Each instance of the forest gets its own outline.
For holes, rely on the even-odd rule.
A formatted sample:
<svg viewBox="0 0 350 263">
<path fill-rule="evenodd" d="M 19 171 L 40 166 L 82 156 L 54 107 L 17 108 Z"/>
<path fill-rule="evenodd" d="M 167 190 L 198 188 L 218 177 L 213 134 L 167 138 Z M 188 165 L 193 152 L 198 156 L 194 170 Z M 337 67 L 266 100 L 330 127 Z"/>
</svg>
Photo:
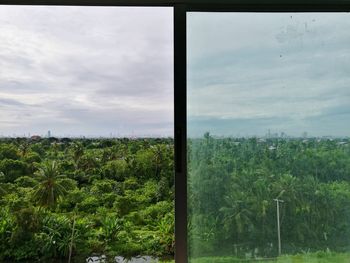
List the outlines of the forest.
<svg viewBox="0 0 350 263">
<path fill-rule="evenodd" d="M 174 187 L 173 164 L 173 139 L 86 139 L 56 138 L 1 138 L 0 143 L 0 261 L 7 262 L 26 261 L 37 262 L 41 260 L 46 263 L 50 259 L 73 259 L 77 262 L 85 262 L 86 257 L 92 255 L 124 256 L 149 255 L 161 258 L 172 258 L 174 253 Z"/>
<path fill-rule="evenodd" d="M 277 217 L 276 213 L 277 207 L 275 199 L 284 200 L 279 203 L 280 215 L 281 255 L 290 255 L 310 253 L 321 257 L 336 253 L 343 255 L 350 251 L 350 138 L 290 138 L 286 137 L 242 138 L 219 138 L 206 133 L 205 137 L 189 140 L 189 231 L 190 257 L 194 259 L 204 258 L 196 262 L 232 262 L 232 257 L 239 259 L 276 258 L 278 254 Z M 325 261 L 300 260 L 282 262 L 349 262 L 350 254 L 347 254 L 346 259 Z M 217 256 L 208 260 L 203 259 Z M 225 261 L 224 257 L 231 257 Z"/>
<path fill-rule="evenodd" d="M 84 262 L 87 255 L 123 256 L 150 255 L 164 260 L 173 258 L 175 246 L 174 229 L 174 183 L 173 138 L 119 139 L 57 138 L 0 138 L 0 262 L 32 261 L 37 262 L 54 258 L 67 260 L 71 257 L 73 262 Z M 275 199 L 283 200 L 280 205 L 281 254 L 278 262 L 348 262 L 350 245 L 350 138 L 294 138 L 288 137 L 224 138 L 212 136 L 207 132 L 203 137 L 188 139 L 188 238 L 190 263 L 235 262 L 279 257 L 278 247 Z M 302 258 L 308 253 L 316 257 L 315 261 L 304 259 L 292 261 L 282 261 L 285 254 Z M 333 256 L 331 261 L 321 261 L 317 258 Z"/>
</svg>

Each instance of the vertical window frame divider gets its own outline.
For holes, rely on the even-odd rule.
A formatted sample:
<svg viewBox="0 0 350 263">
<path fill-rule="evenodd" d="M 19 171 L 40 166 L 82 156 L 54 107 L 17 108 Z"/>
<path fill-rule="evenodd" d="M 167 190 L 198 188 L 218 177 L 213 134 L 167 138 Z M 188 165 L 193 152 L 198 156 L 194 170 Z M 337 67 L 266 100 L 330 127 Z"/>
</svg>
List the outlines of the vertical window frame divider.
<svg viewBox="0 0 350 263">
<path fill-rule="evenodd" d="M 187 25 L 186 21 L 187 9 L 187 5 L 175 5 L 173 19 L 174 17 L 174 126 L 175 174 L 175 262 L 187 263 L 188 258 L 187 249 L 187 192 L 187 57 L 186 53 L 187 49 Z"/>
</svg>

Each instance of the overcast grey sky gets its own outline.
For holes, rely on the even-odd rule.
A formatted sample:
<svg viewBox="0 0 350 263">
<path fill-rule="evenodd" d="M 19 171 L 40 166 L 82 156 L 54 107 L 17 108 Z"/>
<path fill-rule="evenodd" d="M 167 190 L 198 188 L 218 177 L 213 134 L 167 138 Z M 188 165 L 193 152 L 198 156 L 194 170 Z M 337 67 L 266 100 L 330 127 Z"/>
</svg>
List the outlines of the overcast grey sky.
<svg viewBox="0 0 350 263">
<path fill-rule="evenodd" d="M 115 136 L 173 136 L 173 41 L 172 8 L 83 7 L 0 6 L 0 135 L 46 134 L 49 129 L 53 136 L 110 136 L 111 132 Z"/>
<path fill-rule="evenodd" d="M 172 8 L 68 7 L 56 7 L 0 6 L 0 135 L 46 134 L 49 129 L 54 136 L 107 136 L 111 134 L 119 136 L 173 136 L 173 47 Z M 188 102 L 189 136 L 199 136 L 208 131 L 218 135 L 248 136 L 263 135 L 269 131 L 298 136 L 306 131 L 311 136 L 350 136 L 350 15 L 345 13 L 272 14 L 266 13 L 190 13 L 188 17 Z"/>
<path fill-rule="evenodd" d="M 189 13 L 188 18 L 188 101 L 189 116 L 188 129 L 190 136 L 201 136 L 206 131 L 219 135 L 259 136 L 267 134 L 269 128 L 273 134 L 283 132 L 293 136 L 299 136 L 305 131 L 310 136 L 350 136 L 350 15 L 346 13 L 282 13 L 278 14 L 264 13 Z"/>
</svg>

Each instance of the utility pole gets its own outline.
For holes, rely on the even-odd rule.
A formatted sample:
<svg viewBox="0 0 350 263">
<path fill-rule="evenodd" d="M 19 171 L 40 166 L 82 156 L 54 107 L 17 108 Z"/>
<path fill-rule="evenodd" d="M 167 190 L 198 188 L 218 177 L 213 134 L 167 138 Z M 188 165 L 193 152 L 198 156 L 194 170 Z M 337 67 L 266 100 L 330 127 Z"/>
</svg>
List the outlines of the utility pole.
<svg viewBox="0 0 350 263">
<path fill-rule="evenodd" d="M 274 199 L 272 200 L 276 201 L 277 214 L 277 224 L 278 240 L 278 254 L 280 257 L 281 253 L 281 243 L 280 226 L 280 218 L 279 207 L 279 203 L 283 203 L 284 201 L 280 199 Z"/>
<path fill-rule="evenodd" d="M 74 212 L 73 221 L 72 231 L 70 243 L 69 248 L 69 254 L 68 263 L 71 263 L 71 260 L 73 245 L 74 236 L 75 232 L 74 234 L 75 230 L 76 218 L 75 210 Z"/>
</svg>

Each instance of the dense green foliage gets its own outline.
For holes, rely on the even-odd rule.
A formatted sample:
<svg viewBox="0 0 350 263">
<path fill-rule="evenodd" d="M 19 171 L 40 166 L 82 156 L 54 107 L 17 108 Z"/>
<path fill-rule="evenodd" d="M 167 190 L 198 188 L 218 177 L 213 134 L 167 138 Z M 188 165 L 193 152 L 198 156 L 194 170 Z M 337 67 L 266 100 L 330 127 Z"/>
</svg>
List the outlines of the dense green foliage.
<svg viewBox="0 0 350 263">
<path fill-rule="evenodd" d="M 38 140 L 18 139 L 1 139 L 0 144 L 0 261 L 37 260 L 43 258 L 67 258 L 71 250 L 74 257 L 99 254 L 131 256 L 135 255 L 174 256 L 174 206 L 173 141 L 169 139 L 61 139 L 50 138 Z M 282 253 L 287 254 L 305 253 L 291 257 L 279 257 L 280 262 L 320 260 L 324 262 L 343 262 L 348 254 L 336 254 L 350 251 L 350 139 L 234 138 L 215 138 L 207 134 L 202 138 L 189 140 L 189 251 L 193 262 L 225 262 L 232 259 L 275 257 L 277 253 L 276 206 L 274 198 L 284 199 L 281 208 Z"/>
<path fill-rule="evenodd" d="M 273 199 L 278 198 L 285 201 L 281 205 L 281 222 L 282 254 L 292 254 L 313 251 L 329 251 L 343 252 L 350 251 L 350 154 L 349 139 L 310 138 L 306 139 L 288 138 L 215 138 L 207 134 L 203 138 L 191 140 L 189 150 L 189 224 L 190 254 L 192 258 L 211 256 L 232 256 L 239 258 L 277 257 L 277 242 L 276 203 Z"/>
<path fill-rule="evenodd" d="M 131 256 L 136 255 L 172 256 L 174 252 L 174 209 L 173 140 L 169 139 L 62 139 L 51 138 L 38 140 L 18 139 L 0 139 L 0 261 L 37 260 L 41 258 L 67 258 L 71 250 L 74 257 L 99 254 Z"/>
</svg>

